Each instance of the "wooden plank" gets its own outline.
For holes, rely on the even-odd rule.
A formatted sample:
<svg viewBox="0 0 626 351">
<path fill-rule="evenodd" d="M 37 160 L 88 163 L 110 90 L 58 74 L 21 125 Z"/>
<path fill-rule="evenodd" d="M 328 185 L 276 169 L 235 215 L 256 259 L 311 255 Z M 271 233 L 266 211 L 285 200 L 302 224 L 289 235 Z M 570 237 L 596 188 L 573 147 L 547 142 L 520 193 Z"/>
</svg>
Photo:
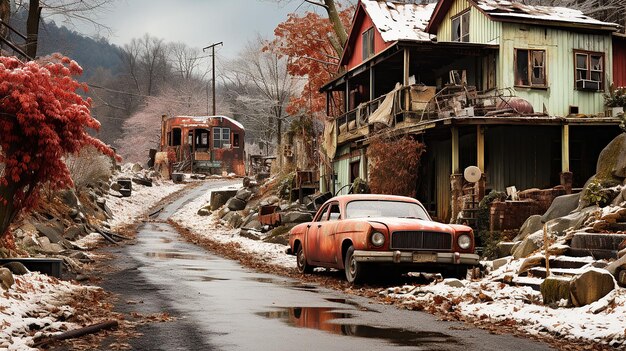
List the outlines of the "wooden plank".
<svg viewBox="0 0 626 351">
<path fill-rule="evenodd" d="M 477 125 L 476 131 L 477 135 L 477 142 L 476 140 L 477 148 L 477 166 L 483 173 L 485 170 L 484 165 L 485 156 L 484 151 L 485 153 L 484 147 L 485 143 L 484 142 L 484 135 L 485 131 L 484 129 L 481 125 Z"/>
</svg>

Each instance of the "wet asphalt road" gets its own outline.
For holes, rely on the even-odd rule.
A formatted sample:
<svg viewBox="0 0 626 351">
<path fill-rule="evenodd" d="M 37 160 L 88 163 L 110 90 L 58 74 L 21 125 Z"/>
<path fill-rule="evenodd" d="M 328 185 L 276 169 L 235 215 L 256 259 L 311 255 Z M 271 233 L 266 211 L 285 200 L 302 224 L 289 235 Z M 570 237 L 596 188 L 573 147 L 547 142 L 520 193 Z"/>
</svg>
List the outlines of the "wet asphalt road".
<svg viewBox="0 0 626 351">
<path fill-rule="evenodd" d="M 305 284 L 285 277 L 257 273 L 241 266 L 236 262 L 217 257 L 198 247 L 185 242 L 165 220 L 178 208 L 210 188 L 225 186 L 226 182 L 209 182 L 189 192 L 163 210 L 156 221 L 143 224 L 139 229 L 137 244 L 111 249 L 118 257 L 113 261 L 117 272 L 104 277 L 102 287 L 119 295 L 116 310 L 127 313 L 134 311 L 144 314 L 167 312 L 176 319 L 163 323 L 153 323 L 138 327 L 143 336 L 129 341 L 134 350 L 499 350 L 548 350 L 547 345 L 507 335 L 496 335 L 458 323 L 437 321 L 435 317 L 426 313 L 402 310 L 389 306 L 376 304 L 365 298 L 344 294 L 318 286 Z"/>
</svg>

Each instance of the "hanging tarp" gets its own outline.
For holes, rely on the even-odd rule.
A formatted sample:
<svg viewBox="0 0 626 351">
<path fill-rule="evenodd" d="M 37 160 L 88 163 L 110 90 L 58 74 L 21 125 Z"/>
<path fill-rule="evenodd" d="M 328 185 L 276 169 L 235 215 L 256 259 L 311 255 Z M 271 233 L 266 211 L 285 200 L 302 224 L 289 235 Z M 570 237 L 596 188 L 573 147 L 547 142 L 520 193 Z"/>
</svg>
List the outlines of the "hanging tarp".
<svg viewBox="0 0 626 351">
<path fill-rule="evenodd" d="M 330 121 L 326 120 L 324 128 L 324 140 L 323 144 L 326 152 L 327 157 L 332 160 L 335 156 L 337 146 L 336 141 L 335 124 L 334 120 Z"/>
<path fill-rule="evenodd" d="M 393 109 L 395 97 L 396 93 L 401 89 L 401 84 L 397 83 L 395 87 L 392 91 L 388 93 L 383 101 L 380 105 L 369 117 L 369 124 L 381 123 L 389 127 L 393 124 Z"/>
</svg>

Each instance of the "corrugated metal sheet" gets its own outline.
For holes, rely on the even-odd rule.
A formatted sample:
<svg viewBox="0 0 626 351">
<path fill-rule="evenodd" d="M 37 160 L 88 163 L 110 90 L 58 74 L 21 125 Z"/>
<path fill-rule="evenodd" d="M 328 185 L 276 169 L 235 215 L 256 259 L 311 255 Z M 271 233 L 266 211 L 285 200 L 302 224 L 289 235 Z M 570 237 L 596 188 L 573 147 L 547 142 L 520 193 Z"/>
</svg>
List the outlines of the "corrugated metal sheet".
<svg viewBox="0 0 626 351">
<path fill-rule="evenodd" d="M 604 103 L 602 92 L 579 91 L 574 89 L 575 82 L 574 67 L 574 50 L 578 49 L 605 53 L 605 77 L 611 77 L 613 64 L 611 52 L 612 48 L 611 36 L 607 34 L 592 34 L 578 33 L 552 28 L 547 28 L 508 23 L 503 23 L 498 72 L 498 88 L 514 87 L 514 63 L 515 49 L 541 49 L 546 51 L 546 70 L 548 89 L 515 88 L 516 95 L 529 101 L 537 112 L 543 111 L 544 103 L 550 115 L 559 116 L 565 116 L 569 114 L 569 105 L 578 106 L 581 114 L 594 114 L 604 111 Z"/>
<path fill-rule="evenodd" d="M 626 37 L 621 37 L 613 36 L 613 70 L 614 68 L 613 77 L 613 81 L 616 86 L 626 86 Z"/>
<path fill-rule="evenodd" d="M 441 24 L 438 29 L 437 38 L 439 42 L 451 41 L 452 26 L 451 25 L 451 18 L 471 7 L 470 12 L 470 33 L 469 40 L 473 43 L 498 44 L 501 31 L 501 24 L 490 20 L 476 8 L 470 5 L 469 1 L 465 0 L 458 0 L 451 6 L 450 10 Z"/>
<path fill-rule="evenodd" d="M 546 188 L 556 185 L 551 183 L 551 176 L 559 174 L 560 158 L 560 127 L 533 126 L 494 126 L 486 129 L 485 140 L 487 187 L 499 191 L 504 191 L 509 186 L 515 186 L 519 190 L 534 188 Z"/>
</svg>

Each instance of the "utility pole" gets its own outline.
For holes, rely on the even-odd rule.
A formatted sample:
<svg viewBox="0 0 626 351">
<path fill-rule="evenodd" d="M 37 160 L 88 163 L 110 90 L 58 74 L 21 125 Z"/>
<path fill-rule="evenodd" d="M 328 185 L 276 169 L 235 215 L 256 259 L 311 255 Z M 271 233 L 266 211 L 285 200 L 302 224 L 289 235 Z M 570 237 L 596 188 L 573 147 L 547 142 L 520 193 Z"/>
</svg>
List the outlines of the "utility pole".
<svg viewBox="0 0 626 351">
<path fill-rule="evenodd" d="M 203 52 L 205 52 L 207 48 L 212 50 L 211 57 L 212 55 L 212 99 L 213 115 L 216 115 L 216 111 L 215 90 L 215 46 L 222 45 L 223 45 L 223 42 L 218 42 L 220 43 L 215 43 L 211 45 L 204 48 L 203 47 Z"/>
</svg>

